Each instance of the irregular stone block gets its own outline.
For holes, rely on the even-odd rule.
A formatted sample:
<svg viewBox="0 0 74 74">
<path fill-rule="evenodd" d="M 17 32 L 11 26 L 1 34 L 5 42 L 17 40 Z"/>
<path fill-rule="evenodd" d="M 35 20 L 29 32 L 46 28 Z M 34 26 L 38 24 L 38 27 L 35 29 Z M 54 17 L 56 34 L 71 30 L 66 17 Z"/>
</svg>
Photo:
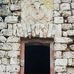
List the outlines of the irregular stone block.
<svg viewBox="0 0 74 74">
<path fill-rule="evenodd" d="M 67 74 L 74 74 L 74 68 L 67 68 L 68 72 L 67 70 Z"/>
<path fill-rule="evenodd" d="M 73 10 L 74 8 L 74 3 L 71 3 L 71 6 Z"/>
<path fill-rule="evenodd" d="M 61 51 L 65 51 L 67 47 L 67 44 L 61 44 L 57 43 L 54 45 L 54 49 L 57 50 Z"/>
<path fill-rule="evenodd" d="M 68 52 L 63 52 L 63 58 L 71 58 L 69 59 L 74 58 L 74 52 L 70 51 L 66 51 Z"/>
<path fill-rule="evenodd" d="M 18 57 L 20 55 L 20 51 L 8 51 L 8 57 Z"/>
<path fill-rule="evenodd" d="M 5 70 L 5 65 L 0 65 L 0 72 L 4 72 Z"/>
<path fill-rule="evenodd" d="M 70 23 L 74 23 L 74 16 L 69 16 L 68 19 L 69 24 Z"/>
<path fill-rule="evenodd" d="M 21 10 L 21 6 L 18 4 L 11 4 L 10 6 L 10 10 L 13 11 Z"/>
<path fill-rule="evenodd" d="M 18 72 L 20 71 L 20 66 L 18 65 L 8 65 L 6 68 L 7 73 L 8 72 L 13 72 L 11 73 Z"/>
<path fill-rule="evenodd" d="M 61 25 L 63 30 L 68 30 L 72 29 L 72 25 L 70 24 L 63 24 Z"/>
<path fill-rule="evenodd" d="M 71 50 L 74 50 L 74 44 L 73 44 L 69 46 Z"/>
<path fill-rule="evenodd" d="M 20 63 L 20 60 L 16 58 L 11 58 L 10 60 L 10 64 L 14 65 L 15 64 L 16 65 Z"/>
<path fill-rule="evenodd" d="M 63 3 L 60 5 L 60 9 L 63 10 L 70 10 L 70 4 L 68 3 Z"/>
<path fill-rule="evenodd" d="M 56 59 L 62 58 L 62 52 L 60 51 L 56 51 L 54 54 Z"/>
<path fill-rule="evenodd" d="M 7 28 L 7 24 L 2 22 L 0 22 L 0 29 L 2 29 Z"/>
<path fill-rule="evenodd" d="M 54 23 L 59 23 L 57 24 L 62 23 L 64 22 L 64 21 L 63 17 L 54 17 Z"/>
<path fill-rule="evenodd" d="M 5 18 L 5 22 L 8 23 L 17 23 L 18 21 L 18 16 L 8 16 Z"/>
<path fill-rule="evenodd" d="M 0 58 L 4 57 L 5 55 L 5 51 L 1 51 L 0 49 Z"/>
<path fill-rule="evenodd" d="M 57 4 L 54 4 L 54 10 L 59 10 L 60 7 L 59 4 L 55 3 Z"/>
<path fill-rule="evenodd" d="M 12 36 L 12 29 L 2 29 L 1 32 L 4 36 Z"/>
<path fill-rule="evenodd" d="M 6 42 L 6 38 L 4 36 L 0 36 L 0 42 Z"/>
<path fill-rule="evenodd" d="M 55 42 L 58 43 L 72 43 L 74 41 L 70 38 L 66 37 L 55 37 Z"/>
<path fill-rule="evenodd" d="M 54 3 L 61 3 L 61 0 L 54 0 Z"/>
<path fill-rule="evenodd" d="M 55 66 L 67 66 L 67 59 L 56 59 L 55 62 Z"/>
<path fill-rule="evenodd" d="M 70 3 L 72 1 L 70 0 L 62 0 L 62 2 Z"/>
<path fill-rule="evenodd" d="M 68 36 L 74 36 L 74 30 L 68 30 L 67 33 Z"/>
<path fill-rule="evenodd" d="M 54 11 L 53 14 L 54 17 L 60 16 L 60 13 L 58 11 Z"/>
<path fill-rule="evenodd" d="M 7 58 L 2 58 L 2 64 L 7 65 L 8 63 L 9 62 Z"/>
<path fill-rule="evenodd" d="M 68 65 L 71 66 L 72 66 L 72 59 L 68 59 Z"/>
<path fill-rule="evenodd" d="M 55 66 L 55 71 L 58 72 L 66 72 L 66 66 Z"/>
<path fill-rule="evenodd" d="M 19 37 L 11 36 L 7 38 L 7 42 L 13 42 L 11 43 L 16 42 L 20 42 L 20 38 Z"/>
</svg>

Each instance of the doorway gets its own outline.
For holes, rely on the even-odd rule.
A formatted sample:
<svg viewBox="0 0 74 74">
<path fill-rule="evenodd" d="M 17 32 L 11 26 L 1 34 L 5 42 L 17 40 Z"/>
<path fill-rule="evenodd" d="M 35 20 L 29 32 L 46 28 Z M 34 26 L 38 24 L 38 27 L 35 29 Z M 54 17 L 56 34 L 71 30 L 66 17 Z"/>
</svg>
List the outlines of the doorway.
<svg viewBox="0 0 74 74">
<path fill-rule="evenodd" d="M 20 70 L 20 74 L 54 74 L 54 61 L 53 54 L 54 56 L 53 49 L 54 45 L 53 47 L 54 44 L 53 39 L 27 39 L 21 38 L 20 45 L 20 55 L 21 53 L 20 58 L 21 66 Z"/>
<path fill-rule="evenodd" d="M 50 72 L 50 51 L 49 53 L 50 50 L 48 46 L 38 44 L 36 45 L 32 45 L 26 44 L 25 50 L 26 48 L 25 55 L 25 74 L 50 74 L 49 70 Z"/>
</svg>

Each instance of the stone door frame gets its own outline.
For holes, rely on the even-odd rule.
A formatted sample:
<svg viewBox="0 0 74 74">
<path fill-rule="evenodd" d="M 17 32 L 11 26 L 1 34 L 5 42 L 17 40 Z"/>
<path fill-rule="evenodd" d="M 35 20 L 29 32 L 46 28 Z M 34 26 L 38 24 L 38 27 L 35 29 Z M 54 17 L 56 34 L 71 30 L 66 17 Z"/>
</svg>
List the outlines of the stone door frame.
<svg viewBox="0 0 74 74">
<path fill-rule="evenodd" d="M 24 62 L 25 57 L 24 53 L 25 55 L 25 44 L 30 42 L 34 43 L 32 42 L 38 43 L 42 43 L 40 44 L 46 45 L 50 47 L 50 67 L 51 65 L 50 70 L 50 74 L 54 74 L 54 40 L 51 38 L 46 39 L 42 38 L 35 38 L 31 39 L 25 38 L 20 38 L 20 66 L 21 64 L 20 69 L 20 74 L 24 74 L 25 71 L 24 66 L 25 60 Z"/>
</svg>

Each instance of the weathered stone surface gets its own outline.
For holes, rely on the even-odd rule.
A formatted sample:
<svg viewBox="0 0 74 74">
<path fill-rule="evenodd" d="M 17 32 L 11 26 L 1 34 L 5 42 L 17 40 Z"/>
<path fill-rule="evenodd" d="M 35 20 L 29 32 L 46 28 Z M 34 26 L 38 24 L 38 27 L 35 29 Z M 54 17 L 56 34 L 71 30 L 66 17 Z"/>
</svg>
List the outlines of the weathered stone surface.
<svg viewBox="0 0 74 74">
<path fill-rule="evenodd" d="M 66 66 L 67 64 L 67 59 L 56 59 L 55 62 L 55 66 Z"/>
<path fill-rule="evenodd" d="M 55 50 L 64 51 L 67 49 L 67 44 L 63 44 L 57 43 L 54 45 L 54 48 Z"/>
<path fill-rule="evenodd" d="M 16 65 L 9 65 L 6 67 L 6 71 L 9 72 L 19 72 L 20 70 L 20 66 Z"/>
<path fill-rule="evenodd" d="M 55 66 L 55 71 L 58 72 L 66 72 L 66 66 Z"/>
<path fill-rule="evenodd" d="M 54 3 L 61 3 L 61 0 L 54 0 Z"/>
<path fill-rule="evenodd" d="M 59 23 L 57 24 L 62 23 L 64 22 L 63 17 L 54 17 L 54 23 Z"/>
<path fill-rule="evenodd" d="M 62 2 L 65 2 L 70 3 L 72 1 L 70 0 L 62 0 Z"/>
<path fill-rule="evenodd" d="M 59 10 L 60 7 L 59 4 L 54 4 L 54 10 Z"/>
<path fill-rule="evenodd" d="M 0 51 L 0 57 L 4 57 L 5 55 L 5 51 Z"/>
<path fill-rule="evenodd" d="M 72 66 L 72 59 L 68 59 L 68 65 L 71 66 Z"/>
<path fill-rule="evenodd" d="M 10 64 L 13 64 L 11 65 L 16 64 L 14 65 L 19 64 L 20 64 L 20 63 L 19 59 L 15 58 L 11 58 L 10 60 Z"/>
<path fill-rule="evenodd" d="M 65 37 L 67 37 L 68 36 L 67 31 L 63 31 L 63 34 L 61 34 Z"/>
<path fill-rule="evenodd" d="M 69 46 L 71 50 L 74 50 L 74 44 L 73 44 Z"/>
<path fill-rule="evenodd" d="M 70 10 L 70 4 L 68 3 L 63 3 L 60 5 L 60 9 L 63 10 Z"/>
<path fill-rule="evenodd" d="M 7 62 L 9 62 L 7 58 L 2 58 L 2 64 L 6 64 L 5 65 L 9 63 Z"/>
<path fill-rule="evenodd" d="M 4 36 L 0 36 L 0 42 L 6 42 L 6 38 Z"/>
<path fill-rule="evenodd" d="M 67 32 L 68 36 L 74 36 L 74 30 L 68 30 Z"/>
<path fill-rule="evenodd" d="M 17 23 L 18 21 L 18 16 L 8 16 L 5 18 L 5 22 L 8 23 Z"/>
<path fill-rule="evenodd" d="M 7 38 L 7 42 L 13 42 L 11 43 L 15 42 L 19 42 L 20 40 L 20 38 L 19 37 L 11 36 Z"/>
<path fill-rule="evenodd" d="M 18 4 L 11 4 L 10 7 L 11 12 L 12 11 L 21 10 L 21 6 Z"/>
<path fill-rule="evenodd" d="M 2 29 L 7 28 L 7 24 L 2 22 L 0 22 L 0 29 Z"/>
<path fill-rule="evenodd" d="M 63 52 L 63 58 L 71 58 L 69 59 L 74 58 L 74 52 L 70 51 L 66 51 L 68 52 Z"/>
<path fill-rule="evenodd" d="M 54 17 L 60 16 L 60 13 L 58 11 L 54 11 L 53 14 Z"/>
<path fill-rule="evenodd" d="M 68 69 L 67 74 L 73 74 L 74 72 L 74 68 L 66 68 Z"/>
<path fill-rule="evenodd" d="M 62 29 L 64 30 L 68 30 L 72 29 L 72 25 L 70 24 L 62 24 Z"/>
<path fill-rule="evenodd" d="M 0 71 L 5 71 L 5 65 L 0 65 Z"/>
<path fill-rule="evenodd" d="M 20 51 L 8 51 L 8 57 L 18 57 L 20 55 Z"/>
<path fill-rule="evenodd" d="M 62 52 L 60 51 L 56 51 L 54 54 L 55 58 L 57 59 L 62 58 Z"/>
<path fill-rule="evenodd" d="M 12 29 L 2 29 L 1 32 L 4 36 L 12 36 Z"/>
<path fill-rule="evenodd" d="M 58 43 L 72 43 L 73 41 L 71 38 L 67 37 L 55 37 L 55 42 Z"/>
<path fill-rule="evenodd" d="M 68 19 L 69 24 L 70 23 L 74 23 L 74 16 L 69 16 Z"/>
<path fill-rule="evenodd" d="M 71 6 L 74 10 L 74 3 L 71 3 Z"/>
</svg>

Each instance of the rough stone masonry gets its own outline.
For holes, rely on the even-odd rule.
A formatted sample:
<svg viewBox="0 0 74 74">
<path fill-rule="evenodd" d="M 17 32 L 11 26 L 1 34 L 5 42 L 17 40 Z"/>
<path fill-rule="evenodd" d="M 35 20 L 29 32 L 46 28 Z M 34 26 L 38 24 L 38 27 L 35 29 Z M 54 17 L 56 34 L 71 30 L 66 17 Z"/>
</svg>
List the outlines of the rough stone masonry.
<svg viewBox="0 0 74 74">
<path fill-rule="evenodd" d="M 41 0 L 0 0 L 0 74 L 19 74 L 20 70 L 20 62 L 19 58 L 20 54 L 20 48 L 19 50 L 20 44 L 20 37 L 25 37 L 23 38 L 31 37 L 48 38 L 54 38 L 54 59 L 55 67 L 54 65 L 55 73 L 56 74 L 74 74 L 74 0 Z"/>
</svg>

